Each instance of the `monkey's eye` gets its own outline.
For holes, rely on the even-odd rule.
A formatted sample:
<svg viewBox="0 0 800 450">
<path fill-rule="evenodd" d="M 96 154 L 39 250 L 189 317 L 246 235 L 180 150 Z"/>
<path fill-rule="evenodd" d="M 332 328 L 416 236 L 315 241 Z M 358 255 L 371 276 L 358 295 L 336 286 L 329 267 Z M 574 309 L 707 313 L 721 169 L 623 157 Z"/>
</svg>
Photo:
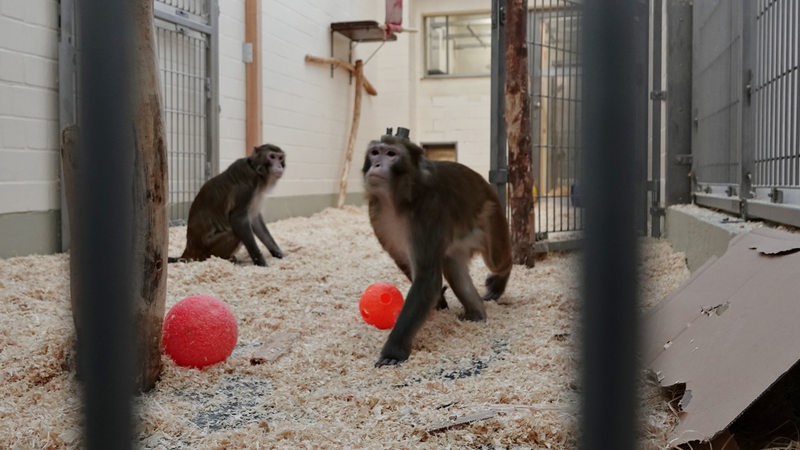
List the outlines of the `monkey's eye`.
<svg viewBox="0 0 800 450">
<path fill-rule="evenodd" d="M 379 153 L 377 149 L 373 149 L 370 151 L 370 155 L 373 156 L 377 156 Z"/>
<path fill-rule="evenodd" d="M 393 150 L 389 150 L 387 153 L 387 154 L 389 157 L 393 157 L 396 156 L 396 152 Z"/>
</svg>

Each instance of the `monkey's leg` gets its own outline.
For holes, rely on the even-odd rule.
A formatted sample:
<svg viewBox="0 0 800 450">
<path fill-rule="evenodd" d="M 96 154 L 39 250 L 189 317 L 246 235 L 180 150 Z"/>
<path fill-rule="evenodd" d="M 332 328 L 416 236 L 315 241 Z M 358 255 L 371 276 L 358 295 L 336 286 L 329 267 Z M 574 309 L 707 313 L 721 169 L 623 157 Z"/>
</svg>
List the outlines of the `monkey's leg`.
<svg viewBox="0 0 800 450">
<path fill-rule="evenodd" d="M 210 255 L 216 256 L 225 259 L 233 259 L 233 255 L 241 245 L 241 241 L 230 231 L 227 232 L 215 234 L 208 243 L 209 251 Z"/>
<path fill-rule="evenodd" d="M 271 235 L 260 213 L 257 218 L 253 222 L 252 228 L 256 235 L 267 248 L 272 256 L 276 258 L 283 258 L 284 254 L 283 253 Z"/>
<path fill-rule="evenodd" d="M 465 311 L 463 319 L 474 321 L 484 321 L 486 317 L 485 307 L 482 299 L 475 287 L 469 273 L 469 268 L 467 262 L 470 259 L 465 255 L 449 255 L 445 257 L 443 270 L 444 276 L 458 299 L 464 307 Z"/>
<path fill-rule="evenodd" d="M 486 278 L 485 284 L 487 291 L 482 298 L 485 300 L 496 300 L 502 295 L 505 290 L 513 265 L 510 235 L 507 223 L 501 213 L 495 212 L 496 213 L 489 217 L 486 248 L 482 250 L 482 255 L 487 268 L 493 273 Z"/>
<path fill-rule="evenodd" d="M 266 266 L 266 262 L 263 255 L 257 245 L 246 209 L 243 208 L 243 210 L 238 212 L 232 213 L 230 217 L 231 226 L 234 234 L 245 246 L 248 252 L 255 265 L 262 266 Z"/>
<path fill-rule="evenodd" d="M 397 320 L 381 352 L 380 357 L 374 366 L 395 365 L 406 360 L 410 356 L 413 338 L 426 319 L 433 306 L 440 298 L 442 285 L 441 268 L 438 263 L 432 262 L 416 272 L 420 274 L 413 282 Z"/>
</svg>

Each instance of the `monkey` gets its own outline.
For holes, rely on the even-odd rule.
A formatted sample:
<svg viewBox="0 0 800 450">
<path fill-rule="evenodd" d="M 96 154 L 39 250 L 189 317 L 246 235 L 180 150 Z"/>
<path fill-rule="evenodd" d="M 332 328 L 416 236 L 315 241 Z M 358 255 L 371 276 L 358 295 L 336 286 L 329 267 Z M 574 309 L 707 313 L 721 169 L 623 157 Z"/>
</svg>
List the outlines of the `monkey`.
<svg viewBox="0 0 800 450">
<path fill-rule="evenodd" d="M 271 235 L 260 212 L 260 208 L 263 197 L 281 178 L 286 167 L 286 159 L 284 151 L 276 145 L 265 144 L 254 148 L 252 155 L 236 160 L 224 171 L 205 182 L 191 204 L 188 216 L 186 246 L 180 258 L 169 258 L 169 262 L 196 260 L 204 260 L 211 256 L 230 259 L 243 243 L 255 265 L 266 266 L 266 261 L 256 242 L 254 235 L 263 243 L 274 258 L 282 258 L 284 254 Z"/>
<path fill-rule="evenodd" d="M 398 365 L 410 356 L 413 338 L 434 306 L 445 307 L 442 275 L 464 308 L 463 320 L 484 321 L 487 317 L 483 302 L 498 299 L 504 292 L 513 266 L 509 226 L 495 190 L 478 172 L 456 162 L 427 160 L 423 149 L 408 140 L 408 129 L 398 127 L 398 134 L 392 137 L 390 128 L 379 140 L 368 143 L 362 172 L 370 223 L 380 244 L 411 282 L 403 307 L 381 351 L 375 367 Z M 481 298 L 470 276 L 469 261 L 479 251 L 491 273 L 485 280 L 486 292 Z"/>
</svg>

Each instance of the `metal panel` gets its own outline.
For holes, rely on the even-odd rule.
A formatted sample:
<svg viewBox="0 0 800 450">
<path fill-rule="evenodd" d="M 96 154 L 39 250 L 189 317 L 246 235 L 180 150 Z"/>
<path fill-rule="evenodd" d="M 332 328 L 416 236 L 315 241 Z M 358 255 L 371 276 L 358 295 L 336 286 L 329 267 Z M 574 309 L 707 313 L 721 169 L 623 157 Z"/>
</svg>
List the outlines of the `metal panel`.
<svg viewBox="0 0 800 450">
<path fill-rule="evenodd" d="M 800 72 L 800 53 L 798 46 L 800 8 L 795 0 L 777 0 L 769 2 L 759 2 L 755 10 L 755 66 L 752 85 L 752 100 L 755 126 L 753 166 L 753 207 L 747 208 L 750 214 L 766 210 L 757 205 L 759 201 L 773 204 L 792 203 L 796 206 L 800 205 L 797 192 L 800 188 L 800 152 L 798 120 L 800 113 L 798 104 Z M 768 212 L 759 214 L 770 216 Z"/>
<path fill-rule="evenodd" d="M 693 132 L 692 137 L 693 171 L 699 188 L 705 189 L 741 185 L 741 117 L 742 85 L 741 78 L 742 56 L 742 1 L 716 0 L 718 1 L 695 2 L 692 24 L 693 46 L 692 70 Z M 703 198 L 696 198 L 699 204 Z"/>
<path fill-rule="evenodd" d="M 504 103 L 505 61 L 503 53 L 505 38 L 505 32 L 504 28 L 506 0 L 492 0 L 492 31 L 491 64 L 493 69 L 491 76 L 491 145 L 489 181 L 494 185 L 502 206 L 506 210 L 507 158 L 506 126 L 503 119 Z"/>
<path fill-rule="evenodd" d="M 753 217 L 793 225 L 800 223 L 800 46 L 800 6 L 796 0 L 747 1 L 720 1 L 694 2 L 694 45 L 693 96 L 695 115 L 693 150 L 695 181 L 695 199 L 698 204 L 739 213 L 746 217 Z"/>
<path fill-rule="evenodd" d="M 664 197 L 664 206 L 691 202 L 691 185 L 689 175 L 691 167 L 692 137 L 692 3 L 688 0 L 666 0 L 667 37 L 666 62 L 667 69 L 666 104 L 666 141 L 664 165 L 665 188 Z"/>
<path fill-rule="evenodd" d="M 217 111 L 215 43 L 216 31 L 216 2 L 207 0 L 157 0 L 155 4 L 155 28 L 167 146 L 169 177 L 168 191 L 169 195 L 168 205 L 170 224 L 181 223 L 188 217 L 188 211 L 192 201 L 202 185 L 213 172 L 212 162 L 216 153 L 216 143 Z"/>
<path fill-rule="evenodd" d="M 547 239 L 550 232 L 575 232 L 583 229 L 583 218 L 580 203 L 580 173 L 579 166 L 581 147 L 581 81 L 582 77 L 580 40 L 582 19 L 580 2 L 564 0 L 548 0 L 537 3 L 529 18 L 529 39 L 531 86 L 532 161 L 535 191 L 535 224 L 538 240 Z"/>
</svg>

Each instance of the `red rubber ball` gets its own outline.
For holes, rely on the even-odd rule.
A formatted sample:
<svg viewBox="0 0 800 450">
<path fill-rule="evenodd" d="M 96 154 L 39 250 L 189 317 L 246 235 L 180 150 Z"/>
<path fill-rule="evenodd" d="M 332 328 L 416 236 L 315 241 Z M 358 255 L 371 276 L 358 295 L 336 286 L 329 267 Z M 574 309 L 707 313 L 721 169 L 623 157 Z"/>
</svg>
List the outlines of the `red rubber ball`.
<svg viewBox="0 0 800 450">
<path fill-rule="evenodd" d="M 198 295 L 184 298 L 175 304 L 169 311 L 164 320 L 162 330 L 162 342 L 164 350 L 179 366 L 201 368 L 223 361 L 232 353 L 238 338 L 238 330 L 236 318 L 228 305 L 215 297 Z"/>
<path fill-rule="evenodd" d="M 402 308 L 404 302 L 402 293 L 394 286 L 388 283 L 377 283 L 367 287 L 363 293 L 360 300 L 359 305 L 360 312 L 365 322 L 372 325 L 381 330 L 389 329 L 393 327 Z"/>
</svg>

